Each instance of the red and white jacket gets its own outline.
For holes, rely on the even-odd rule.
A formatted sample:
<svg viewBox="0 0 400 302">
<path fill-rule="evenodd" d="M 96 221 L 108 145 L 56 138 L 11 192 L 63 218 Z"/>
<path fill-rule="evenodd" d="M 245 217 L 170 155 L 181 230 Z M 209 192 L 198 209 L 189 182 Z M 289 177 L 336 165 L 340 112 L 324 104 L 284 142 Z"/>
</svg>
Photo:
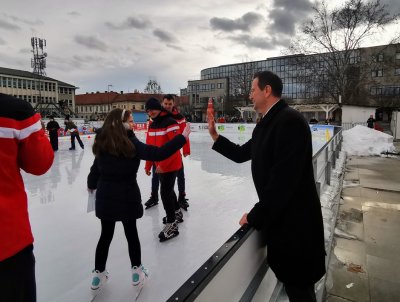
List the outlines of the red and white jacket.
<svg viewBox="0 0 400 302">
<path fill-rule="evenodd" d="M 54 154 L 49 141 L 42 128 L 40 114 L 36 113 L 29 103 L 4 94 L 0 94 L 0 201 L 0 261 L 4 260 L 14 255 L 29 245 L 33 243 L 33 238 L 28 215 L 27 198 L 22 177 L 20 173 L 20 169 L 35 175 L 40 175 L 45 173 L 51 166 L 54 158 Z"/>
<path fill-rule="evenodd" d="M 163 109 L 160 113 L 149 125 L 146 140 L 146 144 L 157 146 L 159 147 L 163 145 L 174 138 L 176 135 L 181 134 L 180 128 L 177 122 L 171 117 L 171 113 L 168 112 Z M 153 162 L 163 173 L 177 171 L 181 169 L 182 165 L 182 159 L 180 151 L 178 149 L 173 155 L 166 159 L 158 162 L 146 161 L 145 170 L 150 172 Z"/>
<path fill-rule="evenodd" d="M 175 119 L 178 124 L 180 128 L 180 133 L 182 133 L 185 128 L 187 124 L 187 122 L 184 116 L 174 107 L 171 113 L 172 114 L 172 118 Z M 186 142 L 182 149 L 184 157 L 185 156 L 190 155 L 190 142 L 188 137 Z"/>
</svg>

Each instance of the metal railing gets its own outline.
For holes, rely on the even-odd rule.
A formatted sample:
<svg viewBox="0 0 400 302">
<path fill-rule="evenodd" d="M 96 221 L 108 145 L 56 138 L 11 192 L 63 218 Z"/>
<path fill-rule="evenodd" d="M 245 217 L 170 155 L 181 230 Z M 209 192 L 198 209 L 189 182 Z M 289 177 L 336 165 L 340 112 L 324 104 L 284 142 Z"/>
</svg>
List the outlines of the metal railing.
<svg viewBox="0 0 400 302">
<path fill-rule="evenodd" d="M 367 126 L 367 123 L 365 122 L 352 122 L 344 123 L 342 122 L 341 124 L 342 130 L 348 130 L 358 125 Z"/>
<path fill-rule="evenodd" d="M 330 185 L 331 174 L 332 170 L 336 165 L 336 160 L 339 156 L 339 153 L 341 149 L 342 139 L 342 128 L 334 126 L 334 136 L 314 155 L 312 160 L 313 164 L 314 177 L 315 179 L 318 194 L 320 195 L 326 185 Z"/>
<path fill-rule="evenodd" d="M 278 301 L 283 293 L 283 285 L 277 279 L 267 263 L 267 249 L 263 233 L 245 225 L 233 234 L 170 298 L 166 302 L 183 301 L 191 302 L 225 301 L 255 302 Z M 313 165 L 317 189 L 320 194 L 326 184 L 330 184 L 331 172 L 335 165 L 341 149 L 342 139 L 342 127 L 335 127 L 334 135 L 313 157 Z M 325 292 L 324 279 L 322 279 L 323 286 L 317 286 L 317 299 L 321 302 Z M 328 253 L 330 255 L 330 246 Z"/>
</svg>

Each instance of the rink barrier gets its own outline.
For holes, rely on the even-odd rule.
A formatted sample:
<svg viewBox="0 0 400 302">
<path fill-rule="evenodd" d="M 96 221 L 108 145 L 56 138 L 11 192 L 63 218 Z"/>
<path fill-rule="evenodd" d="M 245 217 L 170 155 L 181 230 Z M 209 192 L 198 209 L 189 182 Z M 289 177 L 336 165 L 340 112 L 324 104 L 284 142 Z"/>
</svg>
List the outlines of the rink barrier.
<svg viewBox="0 0 400 302">
<path fill-rule="evenodd" d="M 281 298 L 286 296 L 283 289 L 283 284 L 277 279 L 267 263 L 267 249 L 264 238 L 263 233 L 245 225 L 233 234 L 170 298 L 166 302 L 187 301 L 206 302 L 211 301 L 270 302 L 277 301 Z M 333 130 L 333 136 L 313 157 L 313 166 L 318 195 L 326 184 L 330 184 L 331 173 L 341 150 L 342 140 L 342 128 L 335 126 Z M 325 292 L 325 276 L 316 285 L 316 294 L 318 302 L 324 301 Z M 331 248 L 331 242 L 326 260 L 327 267 Z"/>
<path fill-rule="evenodd" d="M 343 136 L 342 135 L 342 128 L 338 126 L 334 126 L 334 136 L 319 149 L 314 155 L 312 161 L 313 165 L 313 169 L 316 186 L 319 197 L 320 196 L 326 185 L 330 185 L 331 176 L 332 172 L 336 165 L 336 160 L 339 156 L 341 149 Z"/>
<path fill-rule="evenodd" d="M 168 302 L 179 301 L 194 301 L 198 302 L 219 301 L 256 301 L 252 299 L 257 295 L 261 296 L 265 299 L 266 295 L 270 297 L 276 295 L 275 286 L 270 286 L 278 283 L 272 271 L 269 267 L 266 261 L 266 244 L 261 232 L 256 231 L 247 225 L 245 225 L 232 235 L 170 298 L 169 297 Z M 266 283 L 271 285 L 261 293 L 259 292 L 261 283 Z"/>
</svg>

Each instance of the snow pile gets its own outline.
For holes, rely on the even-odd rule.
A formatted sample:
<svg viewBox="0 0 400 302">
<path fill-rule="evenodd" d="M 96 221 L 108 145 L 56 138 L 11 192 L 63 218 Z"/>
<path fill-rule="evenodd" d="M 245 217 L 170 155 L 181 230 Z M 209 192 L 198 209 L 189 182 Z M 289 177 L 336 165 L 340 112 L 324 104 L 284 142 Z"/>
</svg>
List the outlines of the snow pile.
<svg viewBox="0 0 400 302">
<path fill-rule="evenodd" d="M 379 155 L 383 152 L 395 152 L 395 148 L 393 144 L 393 136 L 384 133 L 361 125 L 358 125 L 348 130 L 343 131 L 343 150 L 349 155 L 364 156 Z"/>
</svg>

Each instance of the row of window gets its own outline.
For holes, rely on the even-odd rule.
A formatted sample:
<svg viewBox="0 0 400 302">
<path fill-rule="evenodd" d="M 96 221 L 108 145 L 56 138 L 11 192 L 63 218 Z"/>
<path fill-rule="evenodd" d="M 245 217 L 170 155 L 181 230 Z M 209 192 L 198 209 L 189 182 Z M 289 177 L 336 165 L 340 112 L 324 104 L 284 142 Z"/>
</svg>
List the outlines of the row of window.
<svg viewBox="0 0 400 302">
<path fill-rule="evenodd" d="M 108 113 L 111 109 L 111 105 L 88 105 L 84 106 L 77 106 L 76 109 L 78 113 L 94 113 L 92 112 L 101 113 Z M 144 105 L 130 105 L 130 108 L 128 108 L 129 106 L 125 104 L 123 105 L 113 105 L 112 108 L 130 109 L 144 109 Z"/>
<path fill-rule="evenodd" d="M 375 95 L 390 96 L 399 96 L 400 94 L 400 86 L 382 86 L 380 87 L 371 87 L 370 90 L 371 95 Z"/>
<path fill-rule="evenodd" d="M 0 87 L 4 87 L 22 89 L 29 89 L 45 91 L 56 91 L 56 83 L 40 81 L 38 80 L 34 80 L 15 78 L 2 76 L 1 78 L 0 76 Z"/>
<path fill-rule="evenodd" d="M 92 105 L 88 106 L 77 106 L 76 109 L 78 113 L 97 112 L 109 112 L 110 110 L 110 105 L 97 105 L 91 106 Z"/>
<path fill-rule="evenodd" d="M 371 72 L 371 76 L 374 77 L 383 77 L 384 72 L 383 69 L 379 69 L 375 70 L 372 70 Z M 394 75 L 398 76 L 399 74 L 400 76 L 400 68 L 395 68 L 394 73 Z"/>
<path fill-rule="evenodd" d="M 35 103 L 39 102 L 40 98 L 39 96 L 23 95 L 12 95 L 17 98 L 22 99 L 29 102 L 30 103 L 37 104 Z M 42 102 L 47 104 L 48 103 L 56 102 L 56 98 L 54 97 L 41 97 Z"/>
<path fill-rule="evenodd" d="M 34 90 L 47 91 L 51 91 L 56 92 L 56 83 L 37 80 L 24 79 L 2 76 L 0 76 L 0 87 L 8 88 L 25 89 Z M 59 87 L 58 91 L 62 94 L 72 94 L 74 90 L 73 88 L 69 88 Z"/>
<path fill-rule="evenodd" d="M 211 91 L 217 89 L 224 89 L 224 83 L 209 83 L 207 84 L 196 84 L 188 85 L 188 92 L 197 91 Z"/>
</svg>

